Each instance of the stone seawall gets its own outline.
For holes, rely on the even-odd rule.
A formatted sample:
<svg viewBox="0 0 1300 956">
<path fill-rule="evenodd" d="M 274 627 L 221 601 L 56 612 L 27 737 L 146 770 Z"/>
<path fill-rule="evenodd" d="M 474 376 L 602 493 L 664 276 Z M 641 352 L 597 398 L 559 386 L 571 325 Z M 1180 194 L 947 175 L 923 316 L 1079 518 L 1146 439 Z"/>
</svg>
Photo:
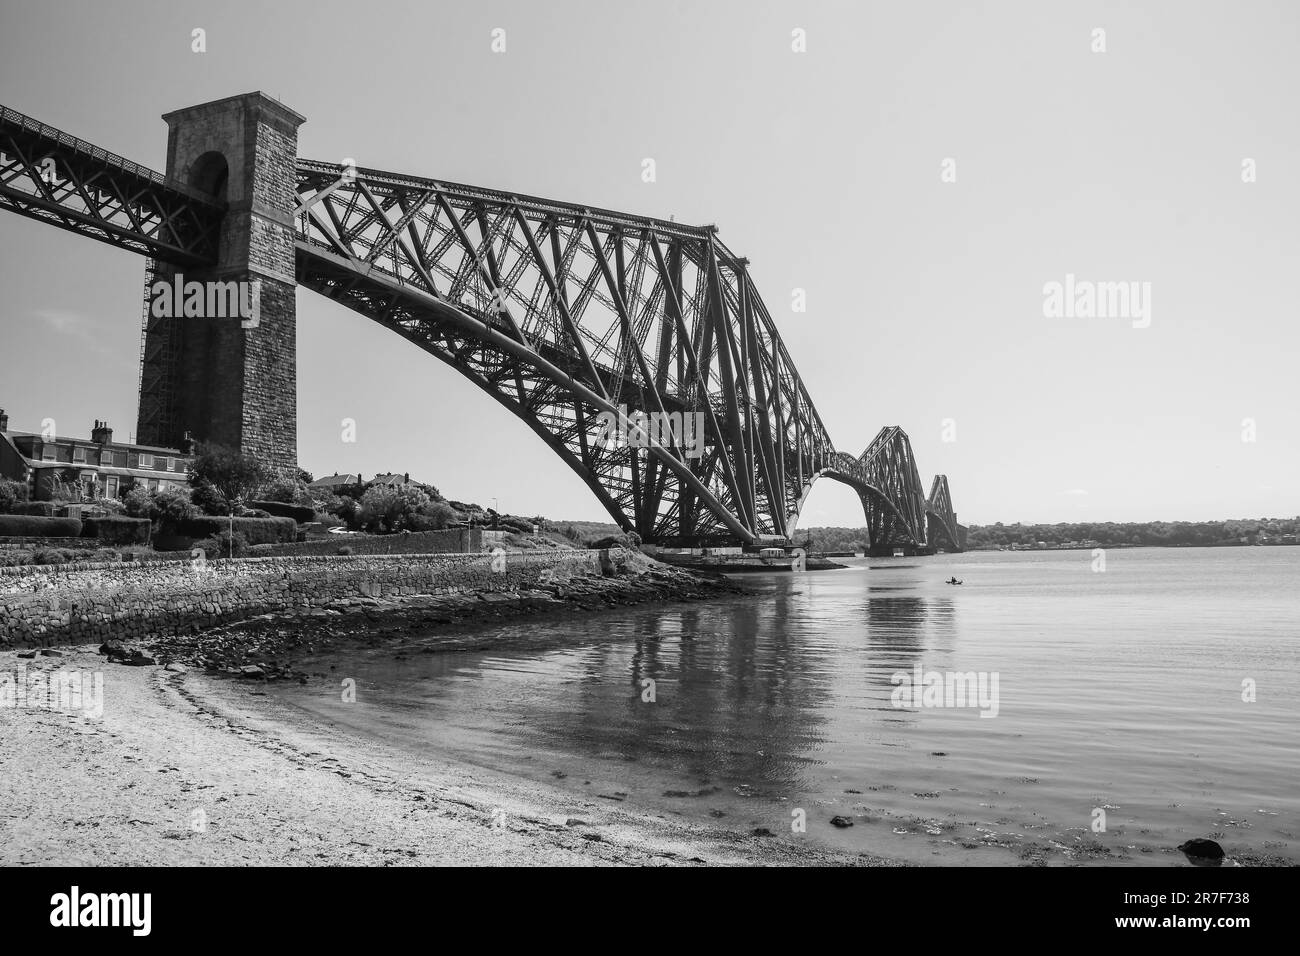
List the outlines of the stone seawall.
<svg viewBox="0 0 1300 956">
<path fill-rule="evenodd" d="M 532 588 L 551 575 L 601 573 L 602 551 L 548 551 L 493 554 L 371 555 L 250 558 L 218 560 L 196 565 L 182 561 L 38 566 L 0 568 L 0 647 L 66 644 L 174 636 L 267 613 L 309 609 L 355 600 L 475 591 L 506 592 Z"/>
</svg>

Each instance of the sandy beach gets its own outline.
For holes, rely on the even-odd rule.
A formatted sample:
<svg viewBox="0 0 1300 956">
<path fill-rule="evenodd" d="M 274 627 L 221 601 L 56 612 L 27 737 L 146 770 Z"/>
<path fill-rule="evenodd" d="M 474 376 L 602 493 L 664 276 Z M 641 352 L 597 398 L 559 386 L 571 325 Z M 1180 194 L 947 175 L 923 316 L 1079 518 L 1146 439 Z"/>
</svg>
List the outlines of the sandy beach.
<svg viewBox="0 0 1300 956">
<path fill-rule="evenodd" d="M 256 682 L 109 662 L 92 646 L 61 649 L 61 657 L 19 658 L 16 651 L 0 652 L 0 673 L 72 670 L 103 673 L 103 716 L 17 706 L 0 707 L 0 865 L 589 865 L 884 864 L 882 859 L 838 854 L 780 839 L 727 832 L 690 830 L 677 821 L 598 803 L 432 755 L 417 761 L 368 740 L 351 739 L 268 697 Z"/>
</svg>

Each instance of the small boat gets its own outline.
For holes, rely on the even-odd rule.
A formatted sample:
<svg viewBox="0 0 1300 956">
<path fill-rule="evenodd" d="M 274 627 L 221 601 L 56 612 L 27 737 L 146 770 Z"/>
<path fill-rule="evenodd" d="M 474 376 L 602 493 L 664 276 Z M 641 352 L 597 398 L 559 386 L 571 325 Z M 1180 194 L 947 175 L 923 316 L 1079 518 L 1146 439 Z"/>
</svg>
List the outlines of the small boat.
<svg viewBox="0 0 1300 956">
<path fill-rule="evenodd" d="M 952 585 L 962 585 L 964 582 L 953 577 L 948 580 L 945 583 Z"/>
<path fill-rule="evenodd" d="M 901 557 L 905 557 L 905 553 L 904 549 L 900 548 L 894 548 L 892 556 L 896 558 Z"/>
</svg>

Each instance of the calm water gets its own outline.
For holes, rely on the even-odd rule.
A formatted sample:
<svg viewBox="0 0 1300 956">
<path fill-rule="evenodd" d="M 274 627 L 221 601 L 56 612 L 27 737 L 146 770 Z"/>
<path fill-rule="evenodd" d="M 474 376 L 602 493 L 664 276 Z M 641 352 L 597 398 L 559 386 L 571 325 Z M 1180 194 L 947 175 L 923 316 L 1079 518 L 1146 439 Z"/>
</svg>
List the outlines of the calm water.
<svg viewBox="0 0 1300 956">
<path fill-rule="evenodd" d="M 812 840 L 923 863 L 1186 863 L 1170 849 L 1189 837 L 1214 837 L 1233 853 L 1300 861 L 1300 547 L 1190 550 L 1109 550 L 1104 573 L 1093 572 L 1091 552 L 995 553 L 861 561 L 844 571 L 745 577 L 762 594 L 703 605 L 607 612 L 588 619 L 541 620 L 502 626 L 503 642 L 492 652 L 421 653 L 416 640 L 395 660 L 393 650 L 337 653 L 311 662 L 321 679 L 281 691 L 314 713 L 416 751 L 443 753 L 566 788 L 598 803 L 610 800 L 746 831 L 764 826 L 782 839 Z M 892 676 L 918 667 L 924 672 L 974 672 L 997 676 L 997 716 L 983 718 L 978 707 L 894 706 Z M 338 674 L 358 679 L 358 703 L 339 703 Z M 799 810 L 807 817 L 806 834 L 791 830 Z M 1105 833 L 1091 828 L 1098 808 L 1105 811 Z M 1246 680 L 1255 681 L 1255 702 L 1242 701 Z M 835 815 L 853 818 L 852 829 L 829 825 Z M 644 701 L 646 679 L 654 680 L 654 702 Z"/>
</svg>

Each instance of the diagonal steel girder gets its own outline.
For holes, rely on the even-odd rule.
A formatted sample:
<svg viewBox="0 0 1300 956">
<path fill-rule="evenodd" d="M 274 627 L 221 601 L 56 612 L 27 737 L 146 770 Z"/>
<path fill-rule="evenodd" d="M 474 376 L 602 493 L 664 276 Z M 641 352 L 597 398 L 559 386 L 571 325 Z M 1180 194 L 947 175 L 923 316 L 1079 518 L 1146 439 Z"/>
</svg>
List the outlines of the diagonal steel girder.
<svg viewBox="0 0 1300 956">
<path fill-rule="evenodd" d="M 0 208 L 155 258 L 183 266 L 209 265 L 215 262 L 225 204 L 193 188 L 141 166 L 6 107 L 0 106 Z"/>
</svg>

